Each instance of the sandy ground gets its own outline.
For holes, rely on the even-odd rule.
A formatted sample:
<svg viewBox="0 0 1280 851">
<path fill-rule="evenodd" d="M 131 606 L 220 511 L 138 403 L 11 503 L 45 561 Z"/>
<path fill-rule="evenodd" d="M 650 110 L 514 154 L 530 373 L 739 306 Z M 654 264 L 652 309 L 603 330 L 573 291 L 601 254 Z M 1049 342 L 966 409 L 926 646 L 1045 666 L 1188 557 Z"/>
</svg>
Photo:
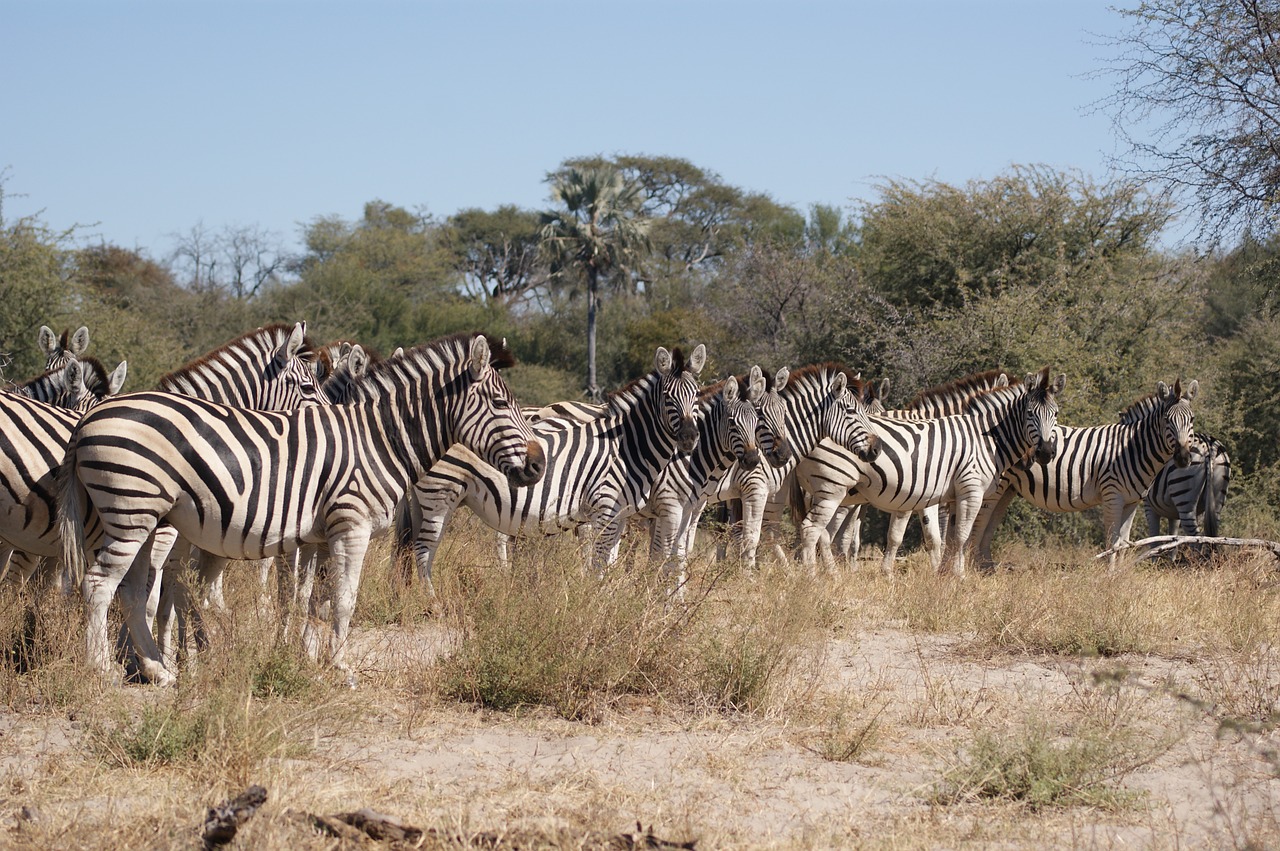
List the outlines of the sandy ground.
<svg viewBox="0 0 1280 851">
<path fill-rule="evenodd" d="M 698 848 L 977 847 L 1202 848 L 1275 847 L 1277 778 L 1264 756 L 1271 743 L 1257 735 L 1219 736 L 1215 723 L 1159 684 L 1193 679 L 1202 673 L 1190 662 L 1130 657 L 1086 662 L 975 657 L 962 636 L 920 635 L 878 628 L 832 638 L 825 649 L 814 704 L 845 701 L 856 718 L 877 720 L 877 739 L 855 762 L 830 761 L 818 754 L 823 725 L 780 716 L 691 713 L 644 699 L 629 700 L 591 723 L 569 722 L 544 712 L 490 713 L 452 704 L 410 706 L 365 684 L 361 712 L 340 730 L 319 732 L 301 754 L 265 766 L 259 779 L 273 794 L 262 819 L 277 817 L 290 802 L 337 811 L 369 806 L 412 822 L 467 834 L 594 829 L 629 831 L 640 821 L 668 840 L 698 840 Z M 1068 717 L 1101 693 L 1090 683 L 1093 670 L 1128 670 L 1131 702 L 1117 704 L 1156 741 L 1168 741 L 1152 762 L 1125 776 L 1118 785 L 1135 794 L 1120 809 L 1071 808 L 1034 813 L 1015 803 L 938 804 L 930 799 L 938 779 L 976 729 L 1009 726 L 1029 712 Z M 83 724 L 71 713 L 0 714 L 0 848 L 20 825 L 23 801 L 39 798 L 46 824 L 129 807 L 119 796 L 147 794 L 139 779 L 96 797 L 62 805 L 51 789 L 77 765 L 94 766 Z M 440 634 L 426 629 L 360 631 L 355 661 L 363 683 L 377 683 L 384 667 L 430 657 L 440 646 Z M 203 805 L 188 802 L 192 815 L 197 822 Z M 88 769 L 109 779 L 111 771 Z"/>
</svg>

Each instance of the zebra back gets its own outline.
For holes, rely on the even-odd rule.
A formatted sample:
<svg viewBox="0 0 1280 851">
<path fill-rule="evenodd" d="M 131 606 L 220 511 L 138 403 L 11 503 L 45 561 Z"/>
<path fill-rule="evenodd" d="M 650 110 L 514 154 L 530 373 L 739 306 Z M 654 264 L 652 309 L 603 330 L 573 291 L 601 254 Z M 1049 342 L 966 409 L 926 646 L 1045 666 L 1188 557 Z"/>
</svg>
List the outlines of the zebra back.
<svg viewBox="0 0 1280 851">
<path fill-rule="evenodd" d="M 161 378 L 156 389 L 243 408 L 262 410 L 293 410 L 302 406 L 328 403 L 317 387 L 314 367 L 315 349 L 305 332 L 305 321 L 294 325 L 272 324 L 244 334 Z"/>
<path fill-rule="evenodd" d="M 47 326 L 41 326 L 38 336 L 38 345 L 46 356 L 46 371 L 52 370 L 66 366 L 69 362 L 82 356 L 89 346 L 89 332 L 86 326 L 82 326 L 73 333 L 68 328 L 60 336 Z"/>
</svg>

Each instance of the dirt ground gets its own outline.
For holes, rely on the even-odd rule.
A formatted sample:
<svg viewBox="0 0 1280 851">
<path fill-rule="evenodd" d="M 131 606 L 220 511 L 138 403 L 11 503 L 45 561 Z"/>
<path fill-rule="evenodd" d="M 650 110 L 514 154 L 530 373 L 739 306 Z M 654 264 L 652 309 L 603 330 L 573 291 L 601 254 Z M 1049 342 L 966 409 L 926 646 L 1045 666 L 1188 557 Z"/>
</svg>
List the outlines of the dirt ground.
<svg viewBox="0 0 1280 851">
<path fill-rule="evenodd" d="M 646 698 L 628 698 L 587 722 L 569 722 L 544 709 L 502 714 L 433 699 L 412 700 L 402 688 L 383 688 L 406 668 L 423 668 L 445 644 L 441 627 L 357 629 L 352 653 L 360 687 L 337 698 L 342 722 L 309 724 L 303 713 L 287 734 L 300 747 L 257 765 L 240 780 L 268 788 L 268 803 L 242 833 L 236 847 L 357 847 L 323 838 L 288 820 L 289 811 L 339 812 L 368 807 L 454 838 L 512 839 L 516 847 L 589 847 L 642 825 L 664 839 L 710 848 L 945 848 L 962 847 L 1211 848 L 1280 847 L 1274 743 L 1265 731 L 1224 730 L 1203 707 L 1182 696 L 1181 686 L 1214 675 L 1201 659 L 1127 656 L 1085 660 L 979 655 L 967 636 L 914 633 L 903 628 L 844 629 L 820 647 L 808 699 L 814 712 L 698 713 Z M 105 767 L 90 741 L 89 708 L 0 711 L 0 847 L 133 847 L 138 833 L 94 843 L 88 826 L 142 815 L 153 822 L 146 847 L 192 847 L 204 808 L 240 790 L 179 772 Z M 1035 811 L 1017 802 L 939 802 L 939 781 L 964 753 L 977 730 L 1012 729 L 1028 717 L 1068 719 L 1085 713 L 1123 715 L 1149 743 L 1149 759 L 1116 779 L 1124 803 L 1111 807 L 1072 806 Z M 869 730 L 867 746 L 850 759 L 831 758 L 832 718 L 848 719 L 847 729 Z M 133 686 L 122 689 L 139 707 L 163 698 L 159 689 Z M 1108 694 L 1098 678 L 1124 686 Z M 520 846 L 519 836 L 542 837 Z"/>
</svg>

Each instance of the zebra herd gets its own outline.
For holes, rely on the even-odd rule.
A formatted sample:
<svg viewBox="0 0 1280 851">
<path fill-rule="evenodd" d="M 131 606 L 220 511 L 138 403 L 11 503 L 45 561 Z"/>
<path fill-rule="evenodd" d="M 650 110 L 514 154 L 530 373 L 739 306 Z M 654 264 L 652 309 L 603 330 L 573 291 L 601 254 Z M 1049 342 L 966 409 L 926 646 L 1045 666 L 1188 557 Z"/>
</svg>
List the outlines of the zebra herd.
<svg viewBox="0 0 1280 851">
<path fill-rule="evenodd" d="M 656 349 L 653 371 L 613 393 L 602 406 L 568 402 L 532 410 L 519 407 L 499 371 L 515 362 L 505 343 L 480 334 L 458 334 L 378 358 L 358 344 L 314 345 L 301 322 L 252 330 L 161 379 L 155 390 L 121 394 L 126 364 L 111 373 L 85 355 L 89 332 L 38 335 L 48 370 L 0 397 L 0 538 L 12 577 L 78 585 L 85 603 L 87 658 L 104 673 L 113 670 L 114 648 L 107 631 L 108 606 L 118 597 L 137 670 L 152 683 L 170 683 L 177 663 L 169 624 L 190 623 L 201 641 L 200 607 L 174 569 L 190 556 L 212 605 L 220 604 L 219 580 L 230 559 L 276 561 L 282 604 L 329 610 L 329 660 L 341 669 L 369 538 L 398 522 L 412 546 L 419 577 L 429 585 L 436 551 L 457 506 L 464 505 L 506 539 L 576 530 L 590 546 L 586 561 L 599 573 L 614 562 L 628 521 L 649 525 L 649 556 L 679 590 L 705 506 L 730 502 L 736 511 L 732 537 L 742 560 L 754 566 L 763 531 L 788 507 L 794 513 L 803 563 L 830 562 L 865 504 L 892 513 L 884 566 L 890 570 L 908 517 L 921 513 L 934 567 L 961 576 L 971 540 L 982 568 L 992 566 L 991 537 L 1015 494 L 1053 512 L 1103 506 L 1109 544 L 1125 542 L 1138 504 L 1146 497 L 1149 523 L 1173 516 L 1185 534 L 1215 530 L 1230 472 L 1222 444 L 1193 430 L 1191 406 L 1198 384 L 1159 384 L 1111 425 L 1077 429 L 1056 423 L 1065 378 L 1045 368 L 1020 380 L 994 369 L 925 391 L 901 411 L 884 410 L 886 389 L 834 362 L 748 373 L 701 385 L 707 350 Z M 319 654 L 313 616 L 303 632 L 309 651 Z"/>
</svg>

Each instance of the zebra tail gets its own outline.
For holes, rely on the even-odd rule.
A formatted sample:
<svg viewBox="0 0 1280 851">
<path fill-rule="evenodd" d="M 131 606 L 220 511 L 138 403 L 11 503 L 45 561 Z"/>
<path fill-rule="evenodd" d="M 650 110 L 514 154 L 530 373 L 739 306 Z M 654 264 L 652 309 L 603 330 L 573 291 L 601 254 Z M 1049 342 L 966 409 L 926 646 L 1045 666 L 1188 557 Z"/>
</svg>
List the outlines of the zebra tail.
<svg viewBox="0 0 1280 851">
<path fill-rule="evenodd" d="M 1215 475 L 1217 466 L 1216 461 L 1216 454 L 1210 446 L 1210 451 L 1206 452 L 1202 482 L 1204 510 L 1204 525 L 1203 534 L 1210 537 L 1217 537 L 1219 533 L 1219 515 L 1221 508 L 1218 498 L 1218 489 Z"/>
<path fill-rule="evenodd" d="M 807 515 L 809 509 L 803 488 L 799 484 L 797 477 L 792 476 L 790 480 L 790 487 L 788 493 L 788 503 L 792 521 L 798 531 Z"/>
<path fill-rule="evenodd" d="M 87 564 L 85 545 L 84 507 L 87 502 L 87 495 L 73 471 L 75 450 L 78 442 L 78 430 L 73 434 L 64 458 L 60 465 L 55 482 L 55 492 L 58 496 L 58 522 L 63 551 L 63 559 L 66 570 L 78 588 L 82 586 Z"/>
</svg>

